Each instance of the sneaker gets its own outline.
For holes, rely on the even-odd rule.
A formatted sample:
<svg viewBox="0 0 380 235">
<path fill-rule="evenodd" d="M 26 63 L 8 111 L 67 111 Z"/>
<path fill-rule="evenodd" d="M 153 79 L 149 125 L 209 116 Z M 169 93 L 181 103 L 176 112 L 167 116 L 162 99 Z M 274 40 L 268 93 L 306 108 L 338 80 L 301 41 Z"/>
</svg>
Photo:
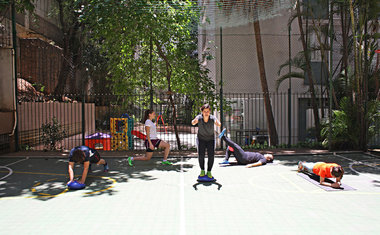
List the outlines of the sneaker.
<svg viewBox="0 0 380 235">
<path fill-rule="evenodd" d="M 104 172 L 108 172 L 109 171 L 109 167 L 107 163 L 103 166 L 104 168 Z"/>
<path fill-rule="evenodd" d="M 205 171 L 203 170 L 201 170 L 201 172 L 199 176 L 198 177 L 198 178 L 202 178 L 205 177 Z"/>
<path fill-rule="evenodd" d="M 133 162 L 132 164 L 133 161 L 131 157 L 127 157 L 129 158 L 127 160 L 129 165 L 132 166 L 133 166 Z"/>
<path fill-rule="evenodd" d="M 229 161 L 225 160 L 223 160 L 223 161 L 218 164 L 224 165 L 222 164 L 229 164 Z"/>
<path fill-rule="evenodd" d="M 208 180 L 212 181 L 216 179 L 212 176 L 211 172 L 207 172 L 207 176 Z"/>
<path fill-rule="evenodd" d="M 221 132 L 218 137 L 221 139 L 225 134 L 226 132 L 226 128 L 224 128 Z"/>
<path fill-rule="evenodd" d="M 162 164 L 165 165 L 172 165 L 174 164 L 168 161 L 162 161 Z"/>
</svg>

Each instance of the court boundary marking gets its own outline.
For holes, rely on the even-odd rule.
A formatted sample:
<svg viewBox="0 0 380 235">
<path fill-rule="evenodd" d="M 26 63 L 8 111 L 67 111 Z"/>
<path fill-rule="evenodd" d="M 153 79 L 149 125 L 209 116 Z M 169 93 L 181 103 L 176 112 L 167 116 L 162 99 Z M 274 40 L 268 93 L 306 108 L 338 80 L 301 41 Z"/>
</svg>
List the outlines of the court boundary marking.
<svg viewBox="0 0 380 235">
<path fill-rule="evenodd" d="M 95 178 L 100 178 L 108 180 L 110 180 L 112 183 L 109 187 L 91 192 L 87 192 L 82 194 L 83 195 L 89 195 L 98 193 L 109 190 L 109 189 L 113 188 L 115 183 L 117 183 L 116 180 L 110 177 L 104 176 L 99 176 L 89 175 L 86 177 Z M 19 197 L 15 196 L 4 197 L 0 197 L 0 200 L 10 199 L 23 198 L 45 198 L 56 197 L 65 193 L 70 190 L 67 189 L 69 188 L 67 188 L 60 193 L 55 195 L 50 194 L 46 195 L 34 196 L 23 196 Z M 67 174 L 52 173 L 38 172 L 29 172 L 17 171 L 13 171 L 13 173 L 20 174 L 29 174 L 42 175 L 63 176 L 67 176 Z M 35 189 L 36 186 L 43 184 L 40 182 L 35 183 L 30 189 L 33 193 L 37 193 Z M 52 181 L 54 179 L 50 179 L 45 181 L 46 182 Z M 4 172 L 5 171 L 0 171 L 0 172 Z"/>
<path fill-rule="evenodd" d="M 373 192 L 357 191 L 359 190 L 353 191 L 334 191 L 328 192 L 320 188 L 316 188 L 315 190 L 306 190 L 300 191 L 298 187 L 294 187 L 295 183 L 291 184 L 296 190 L 288 189 L 289 190 L 277 189 L 273 187 L 268 187 L 260 185 L 257 185 L 253 182 L 259 178 L 259 177 L 255 176 L 250 178 L 248 182 L 252 187 L 267 191 L 273 193 L 290 193 L 295 194 L 299 193 L 304 194 L 330 194 L 339 195 L 337 194 L 346 195 L 380 195 L 380 192 Z M 289 174 L 287 175 L 293 175 L 292 172 L 283 172 L 279 173 L 276 173 L 287 182 L 289 182 L 292 180 L 283 175 Z M 269 175 L 274 175 L 272 174 L 266 174 Z M 259 176 L 262 177 L 264 176 Z"/>
<path fill-rule="evenodd" d="M 13 170 L 10 168 L 6 166 L 0 166 L 0 168 L 3 168 L 8 170 L 9 171 L 7 175 L 6 175 L 1 178 L 0 177 L 0 181 L 7 178 L 8 177 L 13 174 Z"/>
<path fill-rule="evenodd" d="M 185 209 L 185 187 L 183 165 L 183 156 L 181 156 L 180 173 L 180 188 L 179 192 L 180 196 L 179 202 L 180 212 L 180 221 L 179 226 L 180 224 L 179 233 L 181 235 L 186 235 L 186 228 Z"/>
<path fill-rule="evenodd" d="M 253 183 L 253 180 L 258 177 L 255 176 L 251 178 L 248 183 L 250 185 L 257 188 L 261 188 L 265 190 L 273 192 L 286 193 L 299 193 L 316 194 L 327 193 L 318 189 L 310 191 L 306 191 L 294 183 L 289 178 L 284 175 L 285 171 L 281 173 L 277 173 L 281 178 L 292 185 L 298 191 L 286 190 L 273 190 L 269 187 L 258 186 Z M 180 190 L 180 206 L 181 212 L 180 225 L 180 229 L 183 233 L 179 234 L 185 234 L 185 222 L 184 211 L 184 196 L 185 198 L 184 189 L 185 187 L 183 171 L 183 156 L 181 156 L 181 161 Z M 379 180 L 378 178 L 372 177 L 360 172 L 353 169 L 355 164 L 361 164 L 367 167 L 371 167 L 376 169 L 380 169 L 380 168 L 372 165 L 343 156 L 339 154 L 333 153 L 332 156 L 336 156 L 350 161 L 349 168 L 353 171 L 360 175 L 360 174 L 372 179 Z M 102 176 L 97 176 L 89 175 L 88 177 L 96 178 L 100 178 L 112 181 L 112 183 L 109 187 L 91 192 L 83 193 L 83 195 L 88 195 L 95 194 L 101 192 L 106 191 L 114 187 L 116 180 L 110 177 Z M 62 192 L 55 195 L 27 196 L 21 196 L 0 197 L 0 200 L 8 199 L 27 198 L 37 198 L 52 197 L 56 197 L 67 192 L 68 190 L 67 188 Z M 7 171 L 11 170 L 13 175 L 13 173 L 20 174 L 29 174 L 48 175 L 52 175 L 67 176 L 67 174 L 50 173 L 40 172 L 31 172 L 13 171 L 10 167 Z M 352 191 L 343 191 L 343 195 L 351 194 L 378 195 L 380 192 L 374 192 Z M 5 165 L 6 166 L 15 164 L 22 161 L 28 160 L 30 158 L 25 158 L 9 164 Z M 379 158 L 366 154 L 371 159 L 379 159 Z M 7 178 L 12 174 L 8 173 L 8 175 L 0 179 Z M 32 188 L 39 186 L 35 184 L 31 189 L 33 193 Z M 2 169 L 5 166 L 0 166 Z M 6 171 L 0 171 L 1 173 Z M 40 182 L 36 184 L 42 184 Z M 48 182 L 49 180 L 45 181 Z"/>
<path fill-rule="evenodd" d="M 4 166 L 0 166 L 0 168 L 4 168 L 8 170 L 10 172 L 5 176 L 4 176 L 1 178 L 0 179 L 1 180 L 5 179 L 12 175 L 13 174 L 13 170 L 7 166 L 13 165 L 19 162 L 24 161 L 29 159 L 30 158 L 25 158 L 5 165 Z"/>
<path fill-rule="evenodd" d="M 349 169 L 358 174 L 358 175 L 362 175 L 368 178 L 375 180 L 380 181 L 380 179 L 372 176 L 365 173 L 363 173 L 354 169 L 354 165 L 360 164 L 365 166 L 367 167 L 371 167 L 380 170 L 380 168 L 376 166 L 374 166 L 370 164 L 362 162 L 362 160 L 359 160 L 359 161 L 343 156 L 339 154 L 334 153 L 333 155 L 344 159 L 347 160 L 351 161 L 351 163 L 349 163 Z M 370 155 L 364 154 L 370 157 L 370 159 L 379 159 Z M 378 165 L 377 163 L 376 165 Z"/>
</svg>

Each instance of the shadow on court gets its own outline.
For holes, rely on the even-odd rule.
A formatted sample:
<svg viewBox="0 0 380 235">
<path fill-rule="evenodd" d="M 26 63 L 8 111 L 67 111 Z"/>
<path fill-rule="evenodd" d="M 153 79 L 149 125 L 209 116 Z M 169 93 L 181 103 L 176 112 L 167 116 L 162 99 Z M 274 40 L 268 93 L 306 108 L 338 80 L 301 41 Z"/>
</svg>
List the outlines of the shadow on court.
<svg viewBox="0 0 380 235">
<path fill-rule="evenodd" d="M 176 164 L 179 160 L 172 160 L 174 165 L 170 166 L 161 165 L 161 159 L 155 159 L 145 162 L 135 162 L 135 166 L 130 167 L 125 159 L 106 159 L 111 170 L 107 173 L 103 172 L 103 166 L 92 165 L 92 170 L 88 175 L 86 182 L 86 188 L 82 190 L 67 190 L 66 183 L 68 182 L 67 163 L 67 159 L 26 159 L 8 167 L 13 171 L 12 174 L 0 181 L 0 199 L 6 197 L 21 197 L 32 198 L 43 201 L 54 199 L 59 195 L 64 193 L 67 195 L 74 195 L 82 197 L 95 197 L 103 195 L 111 196 L 120 193 L 113 187 L 115 183 L 127 184 L 133 179 L 145 181 L 157 180 L 157 176 L 154 176 L 153 171 L 181 172 L 193 167 L 193 164 L 186 164 L 187 159 L 184 159 L 185 163 L 181 164 Z M 82 174 L 83 168 L 81 165 L 76 165 L 74 171 L 76 180 Z M 0 159 L 0 167 L 22 159 Z M 0 168 L 0 179 L 11 173 L 5 168 Z"/>
<path fill-rule="evenodd" d="M 275 158 L 276 162 L 279 164 L 287 166 L 293 166 L 297 167 L 299 161 L 312 162 L 319 162 L 336 163 L 340 165 L 344 168 L 345 175 L 358 175 L 364 173 L 380 175 L 380 160 L 377 156 L 371 155 L 364 153 L 342 153 L 344 154 L 330 155 L 299 155 L 279 156 Z"/>
<path fill-rule="evenodd" d="M 208 187 L 215 185 L 216 185 L 218 190 L 220 190 L 222 188 L 222 184 L 221 184 L 217 182 L 198 182 L 193 185 L 194 190 L 196 190 L 197 192 L 199 185 L 200 185 Z"/>
</svg>

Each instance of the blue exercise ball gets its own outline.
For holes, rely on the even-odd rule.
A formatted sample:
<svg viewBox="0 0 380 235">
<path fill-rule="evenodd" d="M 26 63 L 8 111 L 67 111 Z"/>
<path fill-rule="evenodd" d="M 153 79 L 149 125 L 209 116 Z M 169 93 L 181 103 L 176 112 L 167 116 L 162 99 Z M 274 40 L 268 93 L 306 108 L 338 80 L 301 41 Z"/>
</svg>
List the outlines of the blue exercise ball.
<svg viewBox="0 0 380 235">
<path fill-rule="evenodd" d="M 85 184 L 82 184 L 76 181 L 74 181 L 68 184 L 69 189 L 76 190 L 82 189 L 85 188 Z"/>
</svg>

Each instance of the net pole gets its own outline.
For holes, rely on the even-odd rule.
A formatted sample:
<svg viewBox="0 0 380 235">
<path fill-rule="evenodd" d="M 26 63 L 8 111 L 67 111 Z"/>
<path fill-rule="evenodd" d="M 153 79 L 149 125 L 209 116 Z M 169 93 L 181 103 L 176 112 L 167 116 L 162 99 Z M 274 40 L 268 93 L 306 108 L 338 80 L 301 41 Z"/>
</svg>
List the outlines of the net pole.
<svg viewBox="0 0 380 235">
<path fill-rule="evenodd" d="M 333 1 L 331 0 L 330 3 L 330 15 L 329 19 L 330 27 L 329 33 L 330 41 L 330 45 L 329 64 L 329 70 L 330 68 L 329 77 L 329 128 L 328 139 L 329 151 L 333 150 L 332 149 L 331 140 L 332 142 L 332 90 L 333 86 L 332 82 L 333 70 L 333 8 L 332 10 L 333 5 Z"/>
<path fill-rule="evenodd" d="M 15 149 L 16 152 L 19 151 L 19 143 L 18 122 L 18 90 L 17 61 L 17 42 L 16 21 L 15 19 L 16 15 L 15 4 L 14 1 L 11 5 L 11 9 L 12 29 L 12 39 L 14 58 L 13 65 L 14 63 L 14 82 L 15 86 L 14 90 L 15 98 L 14 96 L 15 102 L 14 112 L 16 113 L 14 123 L 15 121 L 14 129 Z"/>
<path fill-rule="evenodd" d="M 222 27 L 220 27 L 220 112 L 221 130 L 223 130 L 224 117 L 223 110 L 223 43 L 222 36 L 223 34 Z M 223 148 L 223 141 L 221 141 L 221 148 Z"/>
<path fill-rule="evenodd" d="M 150 109 L 153 110 L 153 83 L 152 66 L 152 54 L 153 48 L 152 35 L 150 38 L 150 62 L 149 66 L 150 74 L 149 73 L 150 77 Z"/>
<path fill-rule="evenodd" d="M 291 145 L 291 134 L 292 136 L 291 127 L 291 98 L 292 80 L 290 76 L 289 78 L 288 97 L 288 147 L 292 146 Z M 290 75 L 292 70 L 291 68 L 292 64 L 291 63 L 291 24 L 289 24 L 288 29 L 288 37 L 289 63 L 289 73 Z"/>
</svg>

